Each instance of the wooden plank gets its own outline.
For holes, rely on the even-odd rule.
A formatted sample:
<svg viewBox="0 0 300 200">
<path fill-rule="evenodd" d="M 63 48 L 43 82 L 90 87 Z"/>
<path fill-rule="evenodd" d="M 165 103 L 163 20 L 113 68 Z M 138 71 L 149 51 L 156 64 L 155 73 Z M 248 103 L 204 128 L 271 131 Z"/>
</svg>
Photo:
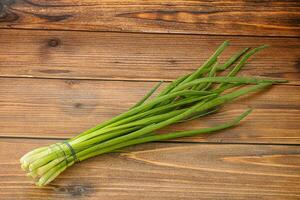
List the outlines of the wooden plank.
<svg viewBox="0 0 300 200">
<path fill-rule="evenodd" d="M 94 79 L 137 80 L 169 80 L 174 79 L 180 75 L 193 71 L 209 57 L 224 40 L 230 40 L 232 44 L 224 53 L 219 60 L 223 62 L 232 55 L 243 48 L 257 46 L 268 43 L 271 47 L 255 55 L 249 62 L 243 71 L 241 75 L 256 75 L 288 79 L 291 84 L 299 84 L 300 76 L 299 70 L 300 62 L 300 40 L 296 38 L 241 37 L 229 36 L 172 35 L 166 34 L 146 34 L 75 32 L 71 31 L 39 31 L 17 30 L 0 30 L 0 76 L 27 77 L 47 77 L 51 78 Z"/>
<path fill-rule="evenodd" d="M 13 140 L 0 140 L 0 194 L 3 199 L 101 199 L 146 199 L 165 199 L 169 200 L 182 199 L 290 199 L 300 199 L 300 189 L 299 185 L 300 179 L 299 169 L 300 163 L 300 146 L 264 145 L 227 145 L 201 144 L 179 144 L 155 143 L 140 145 L 135 147 L 127 148 L 124 153 L 116 153 L 99 156 L 77 164 L 63 173 L 50 185 L 44 188 L 39 188 L 33 185 L 29 179 L 20 168 L 18 160 L 25 153 L 33 148 L 43 145 L 53 143 L 53 141 L 43 140 L 25 140 L 17 139 Z"/>
<path fill-rule="evenodd" d="M 6 0 L 8 1 L 1 1 L 0 20 L 0 28 L 50 29 L 77 30 L 102 31 L 148 32 L 170 33 L 207 34 L 236 35 L 284 36 L 299 36 L 300 5 L 298 0 L 290 1 L 244 1 L 240 0 L 236 1 L 209 1 L 205 0 L 197 1 L 190 1 L 178 0 L 170 2 L 165 0 L 135 1 L 106 0 L 102 1 L 88 0 L 83 1 L 65 0 L 51 2 L 47 1 L 28 0 L 18 1 Z"/>
<path fill-rule="evenodd" d="M 156 83 L 146 82 L 112 81 L 76 80 L 42 79 L 12 78 L 0 78 L 0 136 L 25 137 L 62 138 L 71 137 L 86 129 L 125 111 L 129 108 L 149 90 Z M 172 131 L 186 129 L 193 129 L 212 126 L 229 120 L 243 112 L 249 105 L 255 109 L 253 113 L 239 126 L 235 128 L 226 130 L 216 134 L 200 136 L 182 139 L 179 141 L 210 142 L 263 143 L 283 143 L 300 144 L 299 129 L 300 109 L 299 105 L 300 93 L 300 86 L 280 85 L 272 88 L 261 93 L 254 94 L 227 105 L 217 115 L 212 115 L 201 120 L 196 120 L 171 127 L 163 131 Z"/>
</svg>

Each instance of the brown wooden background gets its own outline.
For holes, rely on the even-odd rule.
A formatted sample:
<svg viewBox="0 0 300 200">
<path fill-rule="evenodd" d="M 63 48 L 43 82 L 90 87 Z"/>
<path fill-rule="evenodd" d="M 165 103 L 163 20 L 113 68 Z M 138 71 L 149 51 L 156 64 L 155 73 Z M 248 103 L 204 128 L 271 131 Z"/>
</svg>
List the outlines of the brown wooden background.
<svg viewBox="0 0 300 200">
<path fill-rule="evenodd" d="M 0 0 L 0 199 L 182 199 L 300 199 L 300 4 L 298 0 L 250 1 L 193 1 L 175 0 L 171 1 L 153 0 L 146 1 L 94 0 L 61 0 L 57 1 L 35 0 Z M 224 107 L 218 114 L 169 128 L 173 130 L 190 129 L 214 125 L 230 119 L 249 106 L 255 109 L 252 115 L 238 127 L 215 134 L 182 139 L 174 141 L 147 144 L 125 149 L 123 153 L 113 153 L 88 160 L 69 169 L 50 185 L 42 189 L 34 186 L 21 170 L 18 161 L 21 155 L 34 148 L 73 136 L 103 120 L 108 119 L 126 110 L 140 98 L 159 80 L 170 81 L 178 76 L 195 70 L 223 40 L 230 40 L 232 45 L 222 56 L 223 61 L 235 51 L 244 47 L 268 44 L 272 46 L 250 60 L 242 74 L 288 79 L 288 84 L 277 86 L 263 93 L 248 96 Z"/>
</svg>

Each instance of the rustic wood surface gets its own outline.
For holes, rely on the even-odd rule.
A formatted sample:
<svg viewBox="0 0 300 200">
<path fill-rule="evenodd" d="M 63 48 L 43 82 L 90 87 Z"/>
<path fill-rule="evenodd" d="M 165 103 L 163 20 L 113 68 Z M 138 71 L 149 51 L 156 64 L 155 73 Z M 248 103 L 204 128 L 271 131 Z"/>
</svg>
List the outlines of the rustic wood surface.
<svg viewBox="0 0 300 200">
<path fill-rule="evenodd" d="M 232 55 L 243 48 L 259 46 L 263 44 L 269 44 L 269 48 L 257 54 L 251 59 L 241 74 L 246 75 L 263 76 L 288 79 L 291 84 L 299 84 L 300 76 L 300 42 L 299 38 L 244 37 L 232 36 L 178 35 L 114 33 L 104 32 L 46 31 L 18 30 L 0 30 L 1 45 L 0 52 L 0 76 L 45 77 L 54 78 L 128 80 L 171 80 L 183 74 L 193 71 L 210 56 L 217 46 L 225 40 L 229 40 L 232 44 L 221 56 L 219 61 L 223 62 Z"/>
<path fill-rule="evenodd" d="M 300 1 L 184 1 L 178 0 L 172 1 L 152 0 L 148 1 L 90 0 L 83 1 L 75 0 L 46 1 L 30 0 L 0 0 L 0 199 L 173 199 L 300 199 L 300 9 Z M 100 122 L 110 118 L 128 109 L 159 80 L 170 81 L 183 74 L 193 71 L 206 60 L 219 44 L 228 39 L 232 44 L 221 57 L 221 63 L 239 49 L 266 44 L 271 46 L 250 59 L 241 74 L 286 79 L 289 83 L 275 86 L 263 92 L 249 95 L 223 107 L 217 114 L 167 128 L 160 132 L 208 127 L 230 120 L 249 106 L 255 111 L 237 127 L 214 134 L 183 138 L 167 142 L 153 143 L 127 148 L 118 153 L 103 155 L 77 164 L 66 171 L 50 185 L 44 188 L 36 188 L 20 169 L 19 158 L 31 149 L 68 138 Z"/>
<path fill-rule="evenodd" d="M 151 82 L 109 81 L 85 80 L 38 79 L 18 78 L 0 78 L 0 84 L 3 89 L 0 92 L 1 105 L 0 110 L 0 114 L 1 118 L 0 123 L 0 136 L 15 137 L 21 137 L 23 136 L 41 138 L 68 138 L 100 122 L 124 112 L 147 93 L 155 83 Z M 259 93 L 251 94 L 223 107 L 223 109 L 215 115 L 208 116 L 199 120 L 195 120 L 167 128 L 163 131 L 191 129 L 195 129 L 203 127 L 208 127 L 228 121 L 241 113 L 250 105 L 255 111 L 238 127 L 226 130 L 216 134 L 179 139 L 186 141 L 234 142 L 237 143 L 281 143 L 300 144 L 300 138 L 299 132 L 300 126 L 300 107 L 299 103 L 300 95 L 300 87 L 291 85 L 281 85 Z M 290 93 L 294 93 L 291 97 Z"/>
<path fill-rule="evenodd" d="M 8 199 L 13 196 L 19 199 L 112 199 L 189 199 L 258 199 L 295 199 L 300 198 L 300 189 L 299 185 L 300 177 L 300 148 L 296 146 L 274 145 L 230 145 L 202 144 L 176 144 L 156 143 L 146 144 L 126 149 L 121 153 L 113 153 L 91 159 L 70 168 L 66 171 L 52 184 L 42 189 L 32 185 L 30 179 L 25 177 L 19 166 L 18 158 L 33 147 L 37 147 L 43 144 L 50 144 L 54 141 L 48 140 L 15 139 L 0 141 L 0 184 L 1 198 Z"/>
<path fill-rule="evenodd" d="M 54 1 L 54 2 L 43 0 L 1 0 L 0 20 L 2 28 L 50 29 L 77 30 L 99 31 L 142 32 L 177 33 L 210 34 L 233 35 L 288 36 L 299 36 L 300 4 L 298 0 L 249 1 L 237 0 L 224 1 L 220 0 L 216 1 L 209 1 L 205 0 L 193 1 L 178 0 L 170 1 L 163 0 L 137 1 L 101 0 L 103 1 L 89 0 L 82 1 L 66 0 Z"/>
</svg>

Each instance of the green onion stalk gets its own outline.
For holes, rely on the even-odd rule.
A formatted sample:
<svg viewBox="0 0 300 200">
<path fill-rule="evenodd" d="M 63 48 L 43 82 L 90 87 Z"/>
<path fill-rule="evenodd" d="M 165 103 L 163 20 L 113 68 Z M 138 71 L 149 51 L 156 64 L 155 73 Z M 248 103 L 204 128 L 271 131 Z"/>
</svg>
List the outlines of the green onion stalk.
<svg viewBox="0 0 300 200">
<path fill-rule="evenodd" d="M 77 162 L 96 156 L 114 151 L 125 147 L 144 143 L 197 135 L 205 133 L 209 133 L 229 128 L 236 125 L 250 113 L 251 109 L 247 110 L 240 115 L 228 122 L 213 127 L 196 130 L 191 130 L 175 132 L 163 134 L 157 134 L 158 130 L 170 125 L 199 118 L 203 116 L 217 112 L 223 104 L 230 102 L 243 95 L 261 90 L 275 84 L 287 82 L 283 80 L 275 80 L 263 78 L 247 77 L 240 77 L 236 76 L 251 56 L 261 50 L 268 47 L 264 45 L 253 49 L 246 48 L 238 52 L 221 65 L 218 58 L 228 45 L 228 41 L 224 41 L 218 48 L 209 59 L 194 72 L 180 77 L 172 82 L 153 98 L 149 99 L 157 90 L 161 86 L 162 82 L 159 83 L 135 105 L 127 111 L 84 132 L 68 140 L 32 150 L 26 154 L 20 159 L 21 167 L 34 181 L 37 186 L 44 186 L 52 181 L 67 168 L 73 165 Z M 218 76 L 218 73 L 230 69 L 226 76 Z"/>
</svg>

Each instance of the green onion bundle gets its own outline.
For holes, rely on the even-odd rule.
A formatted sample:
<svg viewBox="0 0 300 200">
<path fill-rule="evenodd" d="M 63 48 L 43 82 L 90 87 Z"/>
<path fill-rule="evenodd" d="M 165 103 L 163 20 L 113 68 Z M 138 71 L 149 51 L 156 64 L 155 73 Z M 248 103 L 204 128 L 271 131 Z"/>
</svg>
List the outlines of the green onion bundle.
<svg viewBox="0 0 300 200">
<path fill-rule="evenodd" d="M 252 111 L 249 109 L 231 121 L 214 127 L 197 130 L 192 130 L 161 134 L 157 134 L 157 130 L 172 124 L 186 121 L 198 118 L 216 112 L 223 104 L 231 101 L 241 96 L 285 81 L 248 77 L 236 77 L 237 74 L 245 64 L 248 58 L 257 52 L 266 47 L 265 45 L 252 49 L 247 48 L 234 55 L 223 64 L 218 63 L 218 57 L 229 44 L 226 40 L 205 63 L 193 73 L 181 77 L 177 79 L 164 88 L 158 95 L 150 100 L 148 100 L 161 84 L 156 85 L 152 90 L 133 107 L 126 112 L 100 124 L 86 131 L 71 139 L 48 146 L 35 149 L 24 155 L 20 160 L 22 169 L 35 181 L 36 185 L 41 186 L 47 185 L 68 167 L 72 166 L 75 163 L 98 155 L 111 152 L 124 147 L 148 142 L 165 140 L 217 131 L 231 127 L 236 125 Z M 233 67 L 226 76 L 217 76 L 218 73 L 227 69 Z"/>
</svg>

